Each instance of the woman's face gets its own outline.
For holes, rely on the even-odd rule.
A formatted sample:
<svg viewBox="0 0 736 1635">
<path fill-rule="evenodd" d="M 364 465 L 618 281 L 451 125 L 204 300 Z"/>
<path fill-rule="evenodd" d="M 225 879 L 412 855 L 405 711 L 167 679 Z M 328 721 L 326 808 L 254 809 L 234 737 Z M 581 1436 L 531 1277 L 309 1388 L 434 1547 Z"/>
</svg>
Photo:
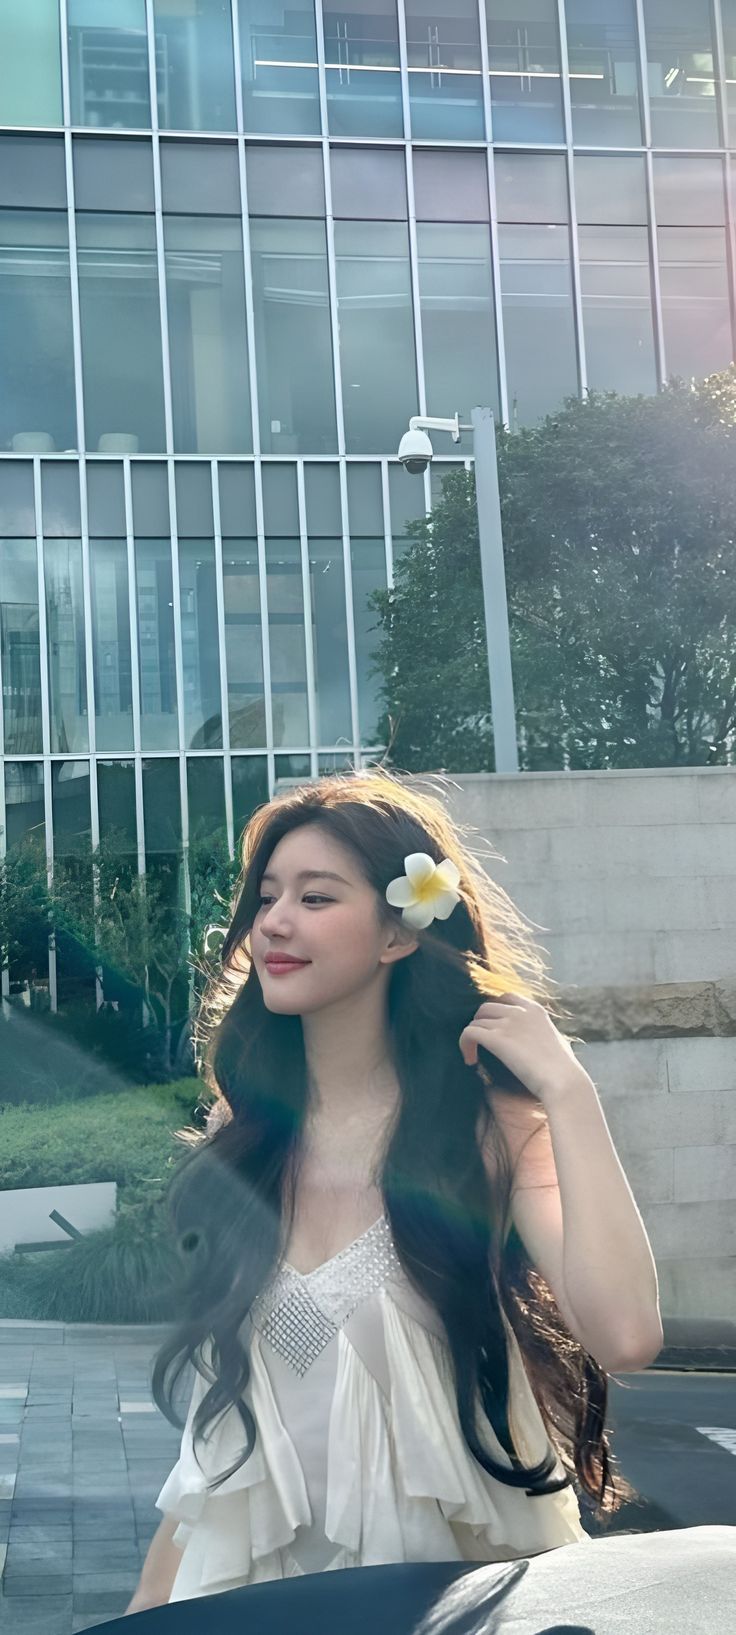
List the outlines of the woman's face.
<svg viewBox="0 0 736 1635">
<path fill-rule="evenodd" d="M 317 826 L 306 826 L 283 837 L 271 854 L 259 887 L 261 900 L 250 935 L 250 949 L 268 1010 L 290 1014 L 305 1014 L 352 994 L 369 983 L 382 963 L 386 965 L 418 945 L 402 935 L 402 928 L 392 922 L 379 927 L 376 893 L 357 869 L 350 852 Z M 283 953 L 308 962 L 283 975 L 268 970 L 267 956 Z"/>
</svg>

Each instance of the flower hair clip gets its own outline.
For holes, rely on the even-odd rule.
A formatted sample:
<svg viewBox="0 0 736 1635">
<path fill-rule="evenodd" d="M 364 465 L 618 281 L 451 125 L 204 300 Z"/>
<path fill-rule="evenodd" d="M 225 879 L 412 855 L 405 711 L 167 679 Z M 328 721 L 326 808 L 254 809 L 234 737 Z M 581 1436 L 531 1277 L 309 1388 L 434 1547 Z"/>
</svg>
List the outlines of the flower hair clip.
<svg viewBox="0 0 736 1635">
<path fill-rule="evenodd" d="M 446 920 L 461 898 L 456 889 L 460 878 L 459 870 L 450 859 L 445 858 L 438 865 L 428 853 L 416 852 L 404 857 L 405 874 L 392 880 L 386 889 L 386 898 L 390 905 L 402 908 L 402 919 L 414 929 L 424 929 L 436 918 Z"/>
</svg>

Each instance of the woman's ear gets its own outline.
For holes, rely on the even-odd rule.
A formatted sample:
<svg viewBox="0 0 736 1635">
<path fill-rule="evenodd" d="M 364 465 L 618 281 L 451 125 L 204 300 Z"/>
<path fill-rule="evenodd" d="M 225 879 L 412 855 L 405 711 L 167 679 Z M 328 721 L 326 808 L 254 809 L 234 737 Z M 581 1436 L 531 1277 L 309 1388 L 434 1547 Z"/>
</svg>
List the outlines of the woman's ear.
<svg viewBox="0 0 736 1635">
<path fill-rule="evenodd" d="M 416 951 L 419 945 L 417 938 L 409 938 L 409 934 L 402 927 L 398 927 L 392 932 L 390 942 L 380 957 L 382 962 L 394 963 Z"/>
</svg>

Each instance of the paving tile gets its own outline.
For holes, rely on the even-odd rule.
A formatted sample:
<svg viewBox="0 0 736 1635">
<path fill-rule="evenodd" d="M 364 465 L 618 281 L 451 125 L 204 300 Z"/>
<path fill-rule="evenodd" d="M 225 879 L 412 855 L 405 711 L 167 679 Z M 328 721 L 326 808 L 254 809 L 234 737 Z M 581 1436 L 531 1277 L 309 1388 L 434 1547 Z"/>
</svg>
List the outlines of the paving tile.
<svg viewBox="0 0 736 1635">
<path fill-rule="evenodd" d="M 13 1597 L 0 1603 L 0 1624 L 4 1635 L 71 1635 L 72 1621 L 72 1595 L 50 1597 Z"/>
<path fill-rule="evenodd" d="M 68 1594 L 72 1586 L 72 1572 L 47 1570 L 41 1572 L 36 1566 L 32 1572 L 17 1571 L 7 1565 L 3 1577 L 3 1597 L 9 1599 L 16 1597 L 24 1598 L 38 1598 Z"/>
</svg>

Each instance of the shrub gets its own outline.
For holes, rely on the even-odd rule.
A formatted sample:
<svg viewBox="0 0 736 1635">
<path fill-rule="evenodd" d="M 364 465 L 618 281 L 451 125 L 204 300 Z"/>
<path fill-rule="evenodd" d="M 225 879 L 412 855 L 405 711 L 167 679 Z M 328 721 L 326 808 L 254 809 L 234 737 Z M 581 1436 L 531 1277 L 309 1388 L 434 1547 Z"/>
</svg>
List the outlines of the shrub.
<svg viewBox="0 0 736 1635">
<path fill-rule="evenodd" d="M 188 1149 L 174 1134 L 179 1128 L 202 1127 L 207 1095 L 199 1079 L 187 1079 L 58 1105 L 7 1107 L 0 1115 L 0 1189 L 113 1180 L 119 1185 L 118 1210 L 114 1225 L 86 1233 L 68 1248 L 0 1258 L 0 1317 L 83 1322 L 163 1322 L 172 1319 L 180 1266 L 164 1200 L 171 1174 Z"/>
</svg>

